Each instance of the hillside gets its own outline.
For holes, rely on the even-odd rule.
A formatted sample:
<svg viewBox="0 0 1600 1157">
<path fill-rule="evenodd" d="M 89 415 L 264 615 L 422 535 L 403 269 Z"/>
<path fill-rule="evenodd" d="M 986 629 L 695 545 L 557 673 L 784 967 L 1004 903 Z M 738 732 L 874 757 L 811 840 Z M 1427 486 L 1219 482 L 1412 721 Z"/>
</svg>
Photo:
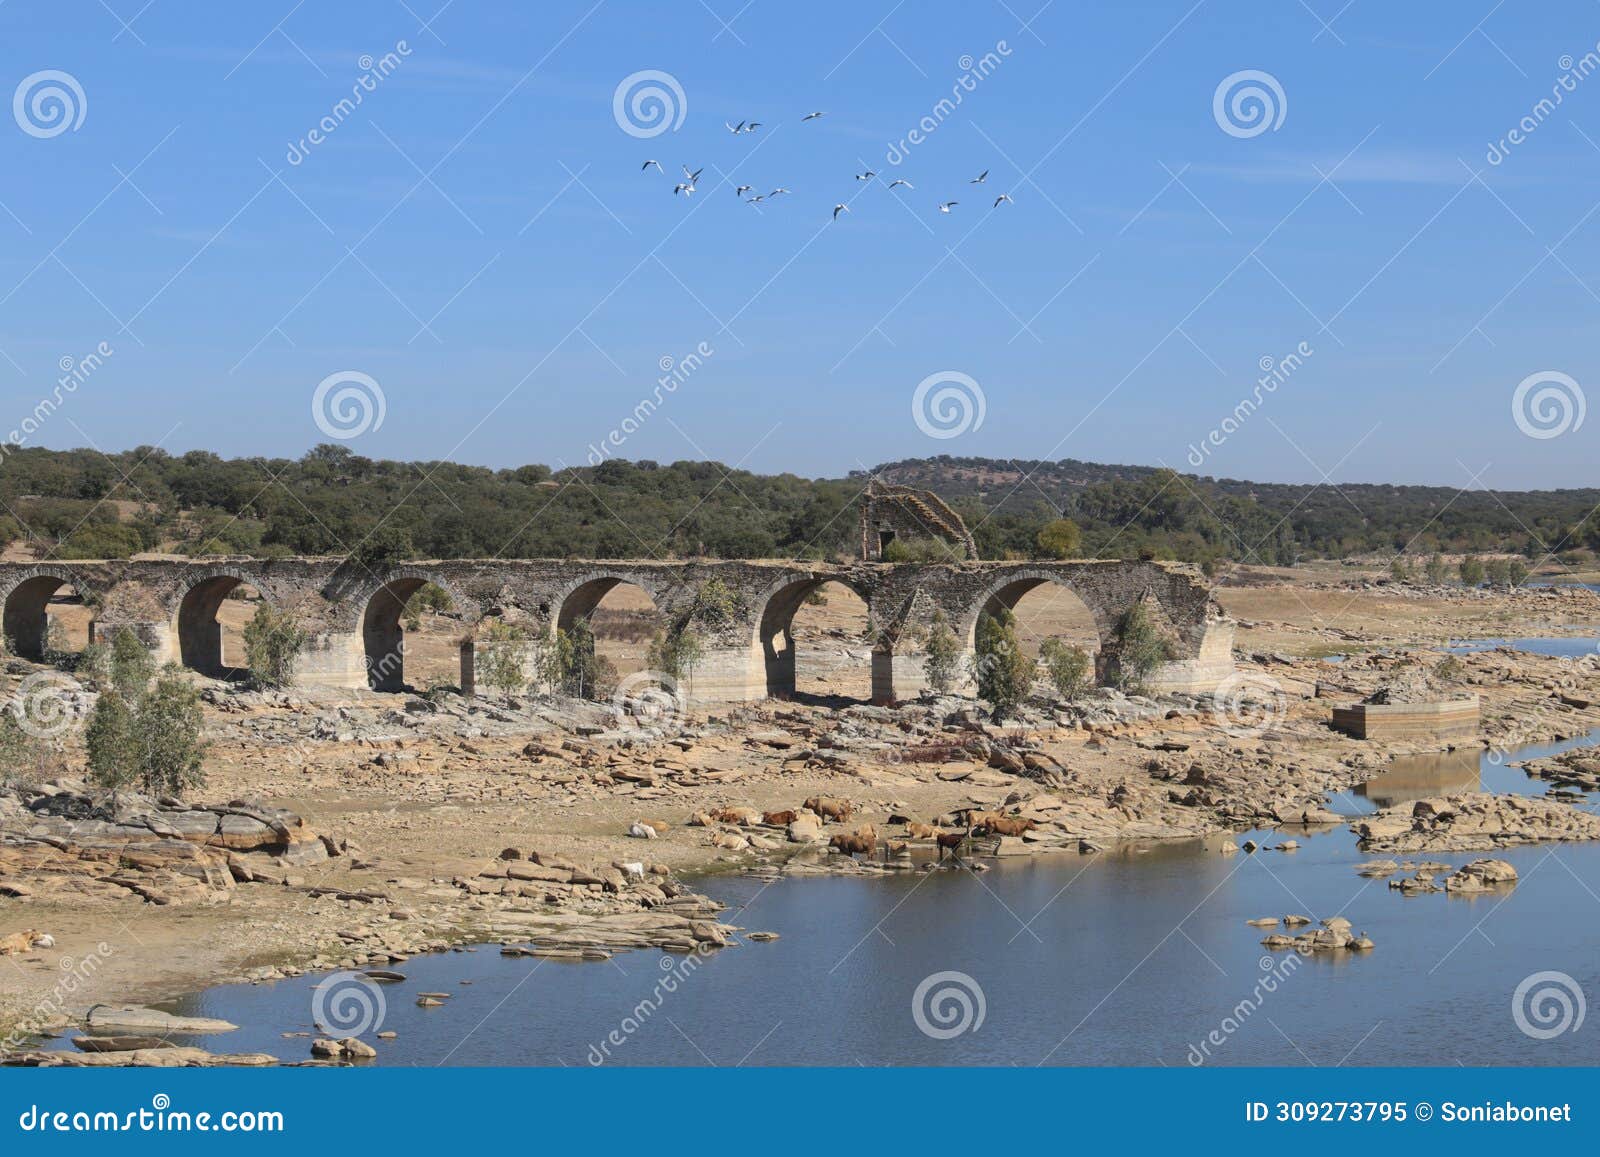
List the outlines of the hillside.
<svg viewBox="0 0 1600 1157">
<path fill-rule="evenodd" d="M 713 462 L 610 462 L 556 472 L 539 464 L 499 470 L 453 463 L 374 460 L 325 444 L 296 459 L 225 459 L 201 450 L 174 456 L 145 446 L 109 456 L 92 450 L 20 449 L 0 461 L 0 544 L 10 557 L 95 558 L 156 551 L 186 554 L 369 554 L 375 557 L 850 557 L 858 547 L 854 504 L 867 475 L 817 479 L 732 470 Z M 935 490 L 963 515 L 984 558 L 1029 557 L 1045 524 L 1065 515 L 1081 528 L 1080 555 L 1175 558 L 1200 563 L 1224 559 L 1282 565 L 1310 557 L 1514 551 L 1541 559 L 1549 550 L 1581 562 L 1600 542 L 1594 512 L 1600 490 L 1503 493 L 1375 484 L 1312 487 L 1196 477 L 1154 468 L 1063 461 L 1048 463 L 940 456 L 885 464 L 873 473 L 886 480 Z"/>
</svg>

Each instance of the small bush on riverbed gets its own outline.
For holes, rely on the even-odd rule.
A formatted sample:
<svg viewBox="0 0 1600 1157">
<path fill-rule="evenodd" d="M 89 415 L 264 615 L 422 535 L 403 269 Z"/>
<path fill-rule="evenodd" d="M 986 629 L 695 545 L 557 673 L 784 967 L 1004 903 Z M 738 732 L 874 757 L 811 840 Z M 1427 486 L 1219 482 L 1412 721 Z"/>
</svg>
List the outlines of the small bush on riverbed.
<svg viewBox="0 0 1600 1157">
<path fill-rule="evenodd" d="M 1015 630 L 1015 615 L 1008 609 L 1002 608 L 998 617 L 985 614 L 979 620 L 976 635 L 975 677 L 979 697 L 990 705 L 992 720 L 999 724 L 1027 699 L 1036 666 L 1020 650 Z"/>
<path fill-rule="evenodd" d="M 1093 672 L 1093 659 L 1083 647 L 1067 644 L 1062 638 L 1052 637 L 1044 640 L 1039 653 L 1048 677 L 1058 693 L 1067 701 L 1076 700 L 1091 683 Z"/>
<path fill-rule="evenodd" d="M 205 746 L 201 738 L 203 722 L 197 690 L 189 684 L 176 666 L 169 666 L 147 686 L 124 683 L 100 695 L 85 735 L 90 776 L 97 785 L 114 791 L 135 786 L 150 794 L 181 795 L 186 789 L 204 784 L 203 758 Z"/>
<path fill-rule="evenodd" d="M 251 683 L 258 688 L 284 688 L 292 685 L 299 655 L 309 637 L 292 614 L 280 611 L 264 602 L 259 605 L 243 631 L 247 670 Z"/>
</svg>

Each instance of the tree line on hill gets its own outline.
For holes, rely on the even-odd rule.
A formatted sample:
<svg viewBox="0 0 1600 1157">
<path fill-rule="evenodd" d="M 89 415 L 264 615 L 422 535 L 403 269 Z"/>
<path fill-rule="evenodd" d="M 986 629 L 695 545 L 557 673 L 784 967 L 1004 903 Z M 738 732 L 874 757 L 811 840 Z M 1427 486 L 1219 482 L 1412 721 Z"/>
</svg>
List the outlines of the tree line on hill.
<svg viewBox="0 0 1600 1157">
<path fill-rule="evenodd" d="M 43 558 L 115 558 L 156 550 L 195 555 L 364 555 L 372 557 L 852 558 L 860 547 L 855 503 L 868 474 L 836 479 L 757 474 L 708 462 L 614 461 L 556 471 L 541 465 L 496 469 L 445 462 L 388 461 L 363 457 L 340 445 L 321 445 L 297 459 L 223 458 L 204 450 L 172 455 L 149 446 L 109 455 L 91 450 L 17 449 L 0 463 L 0 547 L 24 540 Z M 1133 557 L 1177 559 L 1209 566 L 1223 560 L 1280 566 L 1315 557 L 1514 553 L 1538 560 L 1549 551 L 1576 562 L 1600 547 L 1600 489 L 1494 493 L 1419 486 L 1263 484 L 1179 474 L 1162 468 L 944 457 L 894 462 L 871 472 L 886 481 L 932 489 L 953 506 L 971 528 L 982 558 Z M 932 540 L 891 542 L 890 558 L 946 557 L 950 547 Z"/>
</svg>

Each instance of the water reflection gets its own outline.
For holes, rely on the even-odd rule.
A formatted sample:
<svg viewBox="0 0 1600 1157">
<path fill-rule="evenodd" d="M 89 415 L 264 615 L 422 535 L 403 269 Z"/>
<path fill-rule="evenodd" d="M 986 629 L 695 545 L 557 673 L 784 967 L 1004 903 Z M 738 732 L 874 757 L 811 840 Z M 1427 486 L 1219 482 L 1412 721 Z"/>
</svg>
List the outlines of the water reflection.
<svg viewBox="0 0 1600 1157">
<path fill-rule="evenodd" d="M 1476 749 L 1453 750 L 1393 757 L 1388 770 L 1359 785 L 1354 791 L 1380 809 L 1418 800 L 1480 790 L 1480 752 Z"/>
</svg>

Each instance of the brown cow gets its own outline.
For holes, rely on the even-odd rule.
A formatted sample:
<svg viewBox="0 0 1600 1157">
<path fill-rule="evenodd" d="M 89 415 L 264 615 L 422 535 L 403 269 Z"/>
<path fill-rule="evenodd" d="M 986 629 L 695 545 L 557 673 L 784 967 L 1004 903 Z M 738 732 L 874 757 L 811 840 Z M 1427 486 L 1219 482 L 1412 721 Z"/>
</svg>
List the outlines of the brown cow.
<svg viewBox="0 0 1600 1157">
<path fill-rule="evenodd" d="M 828 846 L 853 857 L 859 854 L 870 857 L 876 850 L 877 841 L 875 837 L 850 834 L 840 834 L 832 837 Z"/>
<path fill-rule="evenodd" d="M 987 820 L 975 830 L 979 835 L 1019 836 L 1036 828 L 1035 821 L 1028 819 L 1005 817 L 998 817 Z"/>
<path fill-rule="evenodd" d="M 858 826 L 851 834 L 856 836 L 875 840 L 878 836 L 877 830 L 873 824 L 868 823 Z"/>
<path fill-rule="evenodd" d="M 909 821 L 905 825 L 908 838 L 927 840 L 935 839 L 940 833 L 940 829 L 933 825 Z"/>
<path fill-rule="evenodd" d="M 971 829 L 958 832 L 939 832 L 935 838 L 939 849 L 939 858 L 942 860 L 947 849 L 958 859 L 961 846 L 971 837 Z"/>
<path fill-rule="evenodd" d="M 799 818 L 799 812 L 792 809 L 787 810 L 767 812 L 763 813 L 763 824 L 775 826 L 786 826 Z"/>
<path fill-rule="evenodd" d="M 826 821 L 833 820 L 846 823 L 854 811 L 854 806 L 847 801 L 826 797 L 811 797 L 804 802 L 804 807 L 814 812 Z"/>
</svg>

